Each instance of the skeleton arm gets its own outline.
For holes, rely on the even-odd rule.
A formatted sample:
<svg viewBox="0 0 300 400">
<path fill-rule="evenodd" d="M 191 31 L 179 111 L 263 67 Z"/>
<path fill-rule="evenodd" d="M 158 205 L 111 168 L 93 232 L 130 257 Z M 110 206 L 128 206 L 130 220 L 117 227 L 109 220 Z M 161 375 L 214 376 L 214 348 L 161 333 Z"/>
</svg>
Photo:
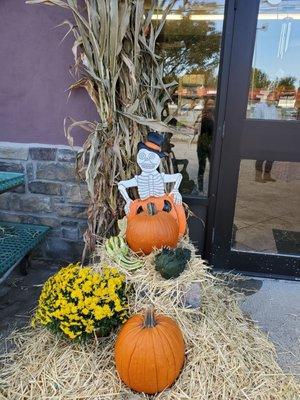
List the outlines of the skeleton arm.
<svg viewBox="0 0 300 400">
<path fill-rule="evenodd" d="M 137 182 L 136 178 L 132 178 L 132 179 L 121 181 L 118 184 L 118 189 L 120 192 L 126 203 L 125 206 L 125 211 L 127 215 L 129 213 L 130 205 L 132 201 L 129 196 L 127 192 L 127 190 L 128 188 L 137 186 Z"/>
<path fill-rule="evenodd" d="M 179 192 L 179 187 L 182 180 L 182 175 L 179 173 L 175 173 L 177 174 L 164 174 L 163 179 L 164 179 L 164 183 L 175 183 L 173 188 L 171 192 L 174 196 L 175 203 L 181 204 L 182 202 L 182 197 Z"/>
</svg>

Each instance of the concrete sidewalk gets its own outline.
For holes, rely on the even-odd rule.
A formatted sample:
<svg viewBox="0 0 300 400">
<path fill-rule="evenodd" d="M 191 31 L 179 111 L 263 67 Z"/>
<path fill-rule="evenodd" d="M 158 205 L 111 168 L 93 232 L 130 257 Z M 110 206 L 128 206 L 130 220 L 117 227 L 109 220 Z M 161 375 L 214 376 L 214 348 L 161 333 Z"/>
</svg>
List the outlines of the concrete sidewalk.
<svg viewBox="0 0 300 400">
<path fill-rule="evenodd" d="M 245 300 L 241 303 L 241 307 L 251 318 L 254 321 L 268 334 L 271 341 L 276 345 L 278 356 L 278 362 L 285 372 L 292 373 L 300 378 L 300 282 L 268 279 L 261 279 L 255 278 L 244 281 L 240 281 L 235 288 L 239 291 L 242 291 L 246 296 Z"/>
</svg>

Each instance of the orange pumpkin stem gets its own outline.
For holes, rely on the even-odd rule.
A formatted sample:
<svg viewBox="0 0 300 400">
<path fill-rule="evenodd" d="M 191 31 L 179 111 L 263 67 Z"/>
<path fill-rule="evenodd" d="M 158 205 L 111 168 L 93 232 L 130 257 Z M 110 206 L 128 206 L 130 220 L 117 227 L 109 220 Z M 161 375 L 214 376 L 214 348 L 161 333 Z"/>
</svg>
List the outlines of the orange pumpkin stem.
<svg viewBox="0 0 300 400">
<path fill-rule="evenodd" d="M 150 203 L 147 204 L 147 211 L 150 216 L 153 216 L 157 214 L 157 210 L 155 204 L 150 202 Z"/>
<path fill-rule="evenodd" d="M 145 313 L 144 324 L 144 328 L 152 328 L 156 326 L 156 323 L 154 313 L 154 309 L 153 307 L 149 307 L 146 311 Z"/>
</svg>

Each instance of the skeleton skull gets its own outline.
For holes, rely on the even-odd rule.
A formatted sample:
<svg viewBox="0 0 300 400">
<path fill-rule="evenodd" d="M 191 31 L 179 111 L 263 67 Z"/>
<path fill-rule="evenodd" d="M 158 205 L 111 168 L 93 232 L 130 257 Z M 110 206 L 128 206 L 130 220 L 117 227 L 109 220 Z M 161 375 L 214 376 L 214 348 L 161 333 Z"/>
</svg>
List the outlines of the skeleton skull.
<svg viewBox="0 0 300 400">
<path fill-rule="evenodd" d="M 139 150 L 137 156 L 137 162 L 143 172 L 152 172 L 156 170 L 159 166 L 161 161 L 159 155 L 152 151 L 143 148 L 143 149 Z"/>
</svg>

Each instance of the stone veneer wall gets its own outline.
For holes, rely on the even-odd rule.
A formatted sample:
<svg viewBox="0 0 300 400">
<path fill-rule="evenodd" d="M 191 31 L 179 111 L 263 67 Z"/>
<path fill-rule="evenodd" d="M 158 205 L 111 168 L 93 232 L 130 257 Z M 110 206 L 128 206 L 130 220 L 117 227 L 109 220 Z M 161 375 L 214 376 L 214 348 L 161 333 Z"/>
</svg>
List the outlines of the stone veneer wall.
<svg viewBox="0 0 300 400">
<path fill-rule="evenodd" d="M 73 148 L 66 146 L 60 146 L 36 144 L 25 144 L 0 142 L 0 171 L 21 172 L 25 174 L 25 185 L 0 195 L 0 220 L 5 221 L 45 225 L 50 226 L 51 230 L 46 239 L 33 253 L 33 260 L 38 260 L 49 263 L 58 263 L 71 262 L 80 260 L 83 247 L 83 240 L 82 236 L 86 228 L 86 216 L 88 197 L 86 186 L 75 174 L 75 159 L 79 148 Z"/>
</svg>

